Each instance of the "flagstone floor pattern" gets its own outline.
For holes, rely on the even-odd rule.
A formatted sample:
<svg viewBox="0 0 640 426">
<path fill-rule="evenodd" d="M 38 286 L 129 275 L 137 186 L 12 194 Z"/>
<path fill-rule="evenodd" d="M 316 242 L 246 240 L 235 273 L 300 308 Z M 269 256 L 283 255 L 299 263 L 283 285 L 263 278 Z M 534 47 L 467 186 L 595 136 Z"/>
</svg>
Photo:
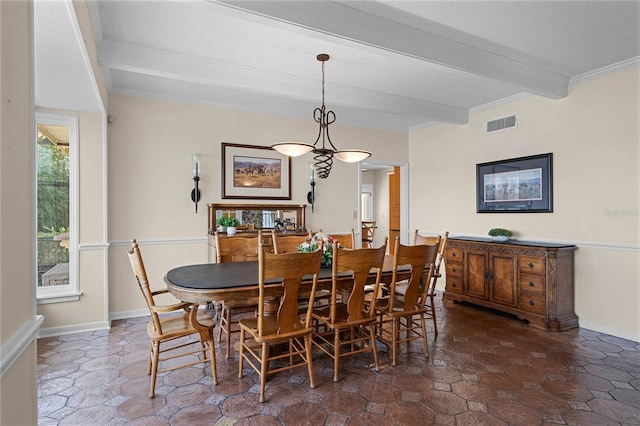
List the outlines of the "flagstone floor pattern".
<svg viewBox="0 0 640 426">
<path fill-rule="evenodd" d="M 110 330 L 66 335 L 38 340 L 38 413 L 40 425 L 370 425 L 640 425 L 640 343 L 584 329 L 550 333 L 535 329 L 513 317 L 469 305 L 443 302 L 440 295 L 438 305 L 439 336 L 429 333 L 430 357 L 425 359 L 420 342 L 402 345 L 397 367 L 390 366 L 390 352 L 380 352 L 380 372 L 373 370 L 371 354 L 362 354 L 341 360 L 340 381 L 333 383 L 333 362 L 318 351 L 314 358 L 315 389 L 310 389 L 305 367 L 276 374 L 267 382 L 266 403 L 258 402 L 259 377 L 248 369 L 243 379 L 237 377 L 238 356 L 225 360 L 223 341 L 217 348 L 219 385 L 213 385 L 209 364 L 200 365 L 163 374 L 158 379 L 155 399 L 148 398 L 149 377 L 147 373 L 148 341 L 145 329 L 148 317 L 114 321 Z"/>
</svg>

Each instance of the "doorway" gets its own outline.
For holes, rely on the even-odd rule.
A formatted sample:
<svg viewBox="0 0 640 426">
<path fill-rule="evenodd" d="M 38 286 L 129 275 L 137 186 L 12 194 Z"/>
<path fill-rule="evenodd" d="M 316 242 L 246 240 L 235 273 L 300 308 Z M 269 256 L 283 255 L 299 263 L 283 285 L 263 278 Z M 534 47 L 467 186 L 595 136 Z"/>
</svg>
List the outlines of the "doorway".
<svg viewBox="0 0 640 426">
<path fill-rule="evenodd" d="M 359 216 L 358 230 L 362 231 L 362 221 L 375 220 L 377 228 L 374 237 L 373 247 L 378 247 L 383 243 L 384 237 L 390 237 L 389 219 L 390 215 L 389 206 L 389 174 L 397 167 L 399 171 L 400 188 L 399 193 L 399 216 L 400 224 L 398 233 L 401 243 L 408 244 L 409 235 L 408 230 L 408 163 L 377 160 L 368 160 L 359 164 L 359 195 L 360 199 L 359 206 Z M 367 208 L 366 202 L 371 202 L 371 216 L 366 218 L 362 216 Z M 388 243 L 389 248 L 391 245 L 391 238 Z M 362 235 L 356 239 L 361 239 Z"/>
</svg>

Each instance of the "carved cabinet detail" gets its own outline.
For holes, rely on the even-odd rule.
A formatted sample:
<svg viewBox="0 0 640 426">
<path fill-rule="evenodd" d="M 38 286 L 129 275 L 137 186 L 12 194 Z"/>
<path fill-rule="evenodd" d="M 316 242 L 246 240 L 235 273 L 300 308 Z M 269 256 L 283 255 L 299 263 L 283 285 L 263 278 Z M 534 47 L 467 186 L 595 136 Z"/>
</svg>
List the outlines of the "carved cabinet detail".
<svg viewBox="0 0 640 426">
<path fill-rule="evenodd" d="M 578 326 L 578 318 L 574 311 L 574 256 L 575 246 L 558 244 L 516 241 L 496 242 L 483 238 L 455 237 L 448 240 L 445 258 L 446 282 L 445 298 L 457 302 L 467 302 L 506 312 L 528 321 L 531 326 L 551 331 L 567 330 Z"/>
</svg>

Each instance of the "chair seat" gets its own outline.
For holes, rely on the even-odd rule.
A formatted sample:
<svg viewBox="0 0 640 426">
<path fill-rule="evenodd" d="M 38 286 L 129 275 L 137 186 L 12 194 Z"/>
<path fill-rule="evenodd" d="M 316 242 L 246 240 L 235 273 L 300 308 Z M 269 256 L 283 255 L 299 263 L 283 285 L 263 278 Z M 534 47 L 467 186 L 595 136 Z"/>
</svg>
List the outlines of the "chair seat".
<svg viewBox="0 0 640 426">
<path fill-rule="evenodd" d="M 263 335 L 259 337 L 258 330 L 258 318 L 251 318 L 241 319 L 239 322 L 241 327 L 251 334 L 254 340 L 259 343 L 275 343 L 284 342 L 296 336 L 301 337 L 312 332 L 312 327 L 307 328 L 303 327 L 297 330 L 287 333 L 282 334 L 278 333 L 279 326 L 275 317 L 263 317 Z"/>
<path fill-rule="evenodd" d="M 163 332 L 161 336 L 156 329 L 155 331 L 153 320 L 147 324 L 147 332 L 151 338 L 167 338 L 176 337 L 193 334 L 195 331 L 189 319 L 189 314 L 185 312 L 183 315 L 163 316 L 159 317 Z M 209 314 L 205 312 L 198 312 L 197 319 L 200 324 L 213 330 L 215 323 Z"/>
<path fill-rule="evenodd" d="M 337 329 L 353 327 L 369 323 L 375 321 L 375 317 L 374 316 L 361 319 L 361 320 L 348 320 L 347 304 L 343 303 L 338 303 L 336 306 L 336 312 L 335 321 L 333 322 L 329 321 L 331 306 L 325 306 L 313 309 L 313 318 L 321 321 L 330 328 Z"/>
</svg>

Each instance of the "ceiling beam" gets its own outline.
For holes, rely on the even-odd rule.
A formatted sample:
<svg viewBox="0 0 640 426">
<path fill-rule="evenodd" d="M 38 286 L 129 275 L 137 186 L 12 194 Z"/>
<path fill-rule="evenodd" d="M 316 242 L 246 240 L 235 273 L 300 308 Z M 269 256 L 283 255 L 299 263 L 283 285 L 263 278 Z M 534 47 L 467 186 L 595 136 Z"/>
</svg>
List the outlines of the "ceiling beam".
<svg viewBox="0 0 640 426">
<path fill-rule="evenodd" d="M 181 81 L 202 84 L 214 87 L 235 88 L 278 96 L 288 92 L 291 98 L 315 103 L 319 103 L 318 83 L 317 79 L 295 77 L 289 74 L 236 65 L 225 62 L 105 39 L 98 50 L 98 63 L 106 69 L 124 71 Z M 329 107 L 341 106 L 358 110 L 374 110 L 382 113 L 423 117 L 427 121 L 435 120 L 449 123 L 464 124 L 468 122 L 468 109 L 430 102 L 422 100 L 339 84 L 332 84 L 331 89 L 332 96 Z"/>
<path fill-rule="evenodd" d="M 228 6 L 232 8 L 323 33 L 354 42 L 478 75 L 513 85 L 526 92 L 554 99 L 567 97 L 569 81 L 568 77 L 541 68 L 534 58 L 527 58 L 523 53 L 515 59 L 504 54 L 510 49 L 467 34 L 463 37 L 473 42 L 466 43 L 447 37 L 451 32 L 438 31 L 441 27 L 424 20 L 426 28 L 420 29 L 355 9 L 349 5 L 331 1 L 296 1 L 210 0 L 211 2 Z"/>
</svg>

